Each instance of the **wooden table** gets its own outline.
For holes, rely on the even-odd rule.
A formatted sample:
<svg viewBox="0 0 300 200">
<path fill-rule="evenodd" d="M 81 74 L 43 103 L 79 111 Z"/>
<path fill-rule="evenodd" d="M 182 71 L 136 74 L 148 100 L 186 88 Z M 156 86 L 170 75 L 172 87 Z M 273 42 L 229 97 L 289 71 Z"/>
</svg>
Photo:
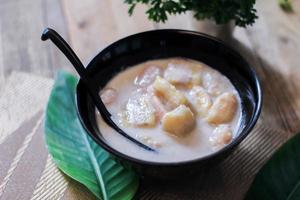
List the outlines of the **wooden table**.
<svg viewBox="0 0 300 200">
<path fill-rule="evenodd" d="M 0 5 L 0 92 L 13 70 L 28 72 L 45 77 L 53 78 L 58 69 L 63 68 L 72 71 L 69 63 L 59 51 L 51 43 L 41 43 L 40 36 L 43 28 L 48 26 L 54 28 L 65 37 L 85 64 L 100 50 L 115 40 L 137 32 L 161 28 L 196 29 L 186 22 L 191 19 L 186 16 L 174 18 L 165 24 L 156 24 L 147 20 L 144 14 L 145 8 L 141 7 L 131 18 L 127 13 L 127 6 L 123 4 L 121 0 L 111 0 L 107 1 L 91 0 L 84 1 L 80 0 L 1 0 Z M 269 130 L 283 131 L 286 135 L 286 140 L 300 130 L 300 80 L 300 42 L 300 1 L 294 1 L 294 13 L 285 13 L 279 8 L 275 0 L 257 1 L 257 7 L 259 18 L 253 26 L 246 29 L 235 28 L 233 39 L 227 42 L 240 52 L 249 61 L 259 74 L 262 81 L 264 96 L 263 110 L 259 123 L 268 129 L 261 129 L 262 132 Z M 79 199 L 90 199 L 94 198 L 80 185 L 70 180 L 70 186 L 65 196 L 75 197 Z M 148 195 L 147 188 L 140 195 L 145 199 L 159 197 Z"/>
</svg>

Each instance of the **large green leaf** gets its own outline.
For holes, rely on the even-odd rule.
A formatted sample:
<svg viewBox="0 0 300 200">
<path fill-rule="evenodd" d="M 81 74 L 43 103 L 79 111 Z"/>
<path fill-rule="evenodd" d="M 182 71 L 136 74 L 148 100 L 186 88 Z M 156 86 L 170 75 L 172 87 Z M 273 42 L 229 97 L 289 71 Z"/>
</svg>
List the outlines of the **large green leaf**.
<svg viewBox="0 0 300 200">
<path fill-rule="evenodd" d="M 278 150 L 272 157 L 262 168 L 257 175 L 245 199 L 254 200 L 300 200 L 300 134 L 298 134 L 291 139 Z"/>
<path fill-rule="evenodd" d="M 132 199 L 138 187 L 138 178 L 133 171 L 125 168 L 110 157 L 110 155 L 97 145 L 86 133 L 80 123 L 76 112 L 75 101 L 75 91 L 77 80 L 75 77 L 65 72 L 59 72 L 49 99 L 46 113 L 45 130 L 46 143 L 56 165 L 67 175 L 83 184 L 95 195 L 101 199 Z"/>
</svg>

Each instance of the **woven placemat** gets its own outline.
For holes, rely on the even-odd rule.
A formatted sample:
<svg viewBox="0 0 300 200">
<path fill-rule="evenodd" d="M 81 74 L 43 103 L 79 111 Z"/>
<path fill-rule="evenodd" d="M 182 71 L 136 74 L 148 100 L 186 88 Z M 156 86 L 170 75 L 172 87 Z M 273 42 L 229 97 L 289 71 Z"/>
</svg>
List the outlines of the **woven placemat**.
<svg viewBox="0 0 300 200">
<path fill-rule="evenodd" d="M 62 174 L 54 165 L 46 149 L 43 136 L 43 123 L 44 111 L 50 92 L 53 80 L 26 73 L 18 72 L 13 72 L 7 80 L 5 85 L 0 88 L 0 200 L 28 200 L 47 199 L 55 200 L 61 199 L 65 200 L 74 199 L 95 199 L 84 187 Z M 218 166 L 214 166 L 206 176 L 205 180 L 200 182 L 195 178 L 186 182 L 177 181 L 171 184 L 157 183 L 152 183 L 142 180 L 137 199 L 160 199 L 167 200 L 186 199 L 190 200 L 195 199 L 216 200 L 220 199 L 225 200 L 236 200 L 243 199 L 244 194 L 248 189 L 255 175 L 262 165 L 280 145 L 286 141 L 289 134 L 280 130 L 274 130 L 270 127 L 266 127 L 259 121 L 255 128 L 234 153 Z"/>
</svg>

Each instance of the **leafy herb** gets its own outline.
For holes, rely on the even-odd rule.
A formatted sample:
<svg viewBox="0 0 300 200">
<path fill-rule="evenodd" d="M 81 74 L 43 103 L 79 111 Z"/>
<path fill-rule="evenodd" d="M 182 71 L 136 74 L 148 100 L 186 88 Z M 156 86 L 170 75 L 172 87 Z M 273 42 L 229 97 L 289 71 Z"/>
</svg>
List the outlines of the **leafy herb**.
<svg viewBox="0 0 300 200">
<path fill-rule="evenodd" d="M 123 1 L 129 5 L 129 14 L 132 15 L 137 4 L 146 4 L 149 8 L 146 12 L 149 19 L 158 22 L 165 22 L 168 18 L 169 15 L 181 14 L 187 11 L 191 11 L 194 13 L 194 17 L 200 20 L 206 19 L 210 19 L 214 20 L 218 24 L 225 24 L 231 20 L 235 21 L 236 25 L 244 27 L 253 24 L 256 18 L 256 9 L 254 8 L 255 0 L 125 0 Z"/>
<path fill-rule="evenodd" d="M 279 4 L 282 9 L 288 12 L 294 11 L 293 10 L 292 5 L 290 1 L 291 0 L 279 0 Z"/>
</svg>

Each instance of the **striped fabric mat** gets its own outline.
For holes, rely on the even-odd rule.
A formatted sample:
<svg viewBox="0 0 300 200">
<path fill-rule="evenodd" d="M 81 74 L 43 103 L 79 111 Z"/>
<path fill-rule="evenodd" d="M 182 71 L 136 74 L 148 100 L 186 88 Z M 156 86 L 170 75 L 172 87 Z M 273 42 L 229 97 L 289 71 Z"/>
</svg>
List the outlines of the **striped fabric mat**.
<svg viewBox="0 0 300 200">
<path fill-rule="evenodd" d="M 43 199 L 48 200 L 91 199 L 95 199 L 86 188 L 65 176 L 55 167 L 46 149 L 43 136 L 43 129 L 44 111 L 53 81 L 49 79 L 36 76 L 31 74 L 19 72 L 13 72 L 7 80 L 5 85 L 0 87 L 0 200 L 38 200 Z M 161 199 L 168 200 L 181 199 L 230 200 L 237 200 L 242 199 L 257 172 L 261 166 L 280 145 L 287 140 L 288 134 L 280 130 L 274 130 L 270 127 L 264 127 L 262 124 L 258 123 L 254 130 L 230 157 L 218 166 L 214 166 L 203 183 L 196 180 L 191 180 L 187 183 L 180 182 L 170 185 L 141 181 L 141 186 L 136 198 L 141 199 Z"/>
</svg>

